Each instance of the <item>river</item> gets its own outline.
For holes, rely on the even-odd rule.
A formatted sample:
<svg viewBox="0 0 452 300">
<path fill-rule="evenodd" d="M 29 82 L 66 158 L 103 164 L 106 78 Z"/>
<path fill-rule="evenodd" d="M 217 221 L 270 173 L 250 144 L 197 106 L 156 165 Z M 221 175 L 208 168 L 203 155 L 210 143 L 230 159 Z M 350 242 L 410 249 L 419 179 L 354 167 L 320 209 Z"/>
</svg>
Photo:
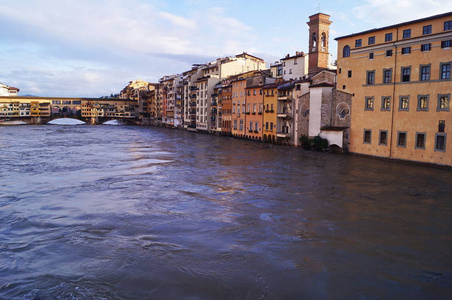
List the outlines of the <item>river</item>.
<svg viewBox="0 0 452 300">
<path fill-rule="evenodd" d="M 0 127 L 0 299 L 364 299 L 392 298 L 405 299 L 450 299 L 452 293 L 452 170 L 361 157 L 304 151 L 300 149 L 163 128 L 131 126 L 73 126 L 37 125 Z"/>
</svg>

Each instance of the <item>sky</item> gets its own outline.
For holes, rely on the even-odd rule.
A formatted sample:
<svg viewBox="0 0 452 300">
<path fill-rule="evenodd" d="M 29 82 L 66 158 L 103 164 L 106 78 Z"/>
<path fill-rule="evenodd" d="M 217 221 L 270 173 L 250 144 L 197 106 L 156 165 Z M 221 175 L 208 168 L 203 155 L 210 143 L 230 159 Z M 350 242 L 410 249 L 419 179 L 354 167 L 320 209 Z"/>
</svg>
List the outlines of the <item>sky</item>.
<svg viewBox="0 0 452 300">
<path fill-rule="evenodd" d="M 140 79 L 156 83 L 161 76 L 181 73 L 190 69 L 193 64 L 206 63 L 221 57 L 232 56 L 245 52 L 262 58 L 268 63 L 272 63 L 288 54 L 294 55 L 296 51 L 308 52 L 308 26 L 309 16 L 321 12 L 330 15 L 330 51 L 332 60 L 336 60 L 337 48 L 336 37 L 452 11 L 452 1 L 434 0 L 366 0 L 356 1 L 334 0 L 272 0 L 34 0 L 0 0 L 0 83 L 19 88 L 21 95 L 68 97 L 97 97 L 119 93 L 131 80 Z"/>
</svg>

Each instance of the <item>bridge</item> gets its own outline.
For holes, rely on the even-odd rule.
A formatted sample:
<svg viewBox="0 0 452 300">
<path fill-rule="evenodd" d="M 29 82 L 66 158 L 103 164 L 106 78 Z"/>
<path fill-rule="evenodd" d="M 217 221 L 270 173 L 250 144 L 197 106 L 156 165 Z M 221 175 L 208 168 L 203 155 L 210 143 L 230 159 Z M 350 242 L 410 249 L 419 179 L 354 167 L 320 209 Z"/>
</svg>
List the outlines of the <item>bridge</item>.
<svg viewBox="0 0 452 300">
<path fill-rule="evenodd" d="M 109 120 L 117 119 L 122 121 L 127 124 L 142 124 L 139 117 L 138 104 L 137 100 L 127 99 L 77 98 L 47 97 L 15 96 L 0 96 L 0 120 L 13 120 L 25 122 L 31 124 L 43 124 L 53 119 L 65 117 L 81 119 L 86 122 L 92 124 L 99 124 Z"/>
</svg>

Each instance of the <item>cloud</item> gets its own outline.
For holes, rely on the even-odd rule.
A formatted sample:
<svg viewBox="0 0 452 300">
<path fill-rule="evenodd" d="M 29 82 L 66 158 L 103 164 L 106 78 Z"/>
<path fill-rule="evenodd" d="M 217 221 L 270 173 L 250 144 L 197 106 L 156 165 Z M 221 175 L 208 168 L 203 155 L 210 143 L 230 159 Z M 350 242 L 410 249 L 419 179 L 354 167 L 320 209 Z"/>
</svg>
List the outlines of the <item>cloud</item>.
<svg viewBox="0 0 452 300">
<path fill-rule="evenodd" d="M 204 6 L 199 4 L 189 13 L 182 10 L 178 15 L 177 10 L 168 12 L 164 2 L 132 0 L 124 1 L 100 0 L 96 1 L 82 0 L 75 1 L 63 0 L 49 0 L 45 1 L 26 0 L 9 2 L 0 9 L 0 28 L 7 28 L 0 37 L 0 49 L 3 54 L 0 58 L 2 69 L 0 80 L 19 87 L 25 93 L 40 91 L 44 95 L 98 95 L 99 90 L 110 90 L 114 85 L 118 91 L 129 81 L 136 77 L 147 78 L 155 82 L 163 75 L 182 72 L 190 68 L 192 63 L 203 63 L 223 55 L 230 55 L 253 50 L 250 46 L 255 38 L 252 33 L 252 28 L 234 18 L 227 16 L 225 10 L 215 5 Z M 121 85 L 118 78 L 124 81 Z"/>
<path fill-rule="evenodd" d="M 397 1 L 389 0 L 381 0 L 377 1 L 371 0 L 366 0 L 365 4 L 354 7 L 352 11 L 356 17 L 374 26 L 381 27 L 395 24 L 442 13 L 452 10 L 452 2 L 448 1 L 430 0 L 401 0 Z"/>
<path fill-rule="evenodd" d="M 193 20 L 165 12 L 161 12 L 160 11 L 159 16 L 166 20 L 170 21 L 172 23 L 177 26 L 184 27 L 189 28 L 187 29 L 195 30 L 197 26 L 196 22 Z"/>
</svg>

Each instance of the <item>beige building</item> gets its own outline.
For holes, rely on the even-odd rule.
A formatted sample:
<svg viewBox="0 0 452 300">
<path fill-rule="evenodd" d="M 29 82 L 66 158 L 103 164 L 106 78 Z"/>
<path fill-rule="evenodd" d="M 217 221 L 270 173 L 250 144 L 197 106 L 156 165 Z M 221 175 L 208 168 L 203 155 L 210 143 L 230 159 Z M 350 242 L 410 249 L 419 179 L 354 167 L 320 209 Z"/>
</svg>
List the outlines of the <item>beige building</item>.
<svg viewBox="0 0 452 300">
<path fill-rule="evenodd" d="M 19 89 L 14 87 L 10 87 L 7 85 L 0 83 L 0 96 L 17 96 L 19 91 L 20 91 Z"/>
<path fill-rule="evenodd" d="M 282 77 L 285 81 L 294 80 L 298 80 L 302 79 L 307 75 L 308 71 L 308 56 L 303 52 L 297 52 L 292 57 L 289 53 L 285 57 L 281 59 L 282 67 Z"/>
<path fill-rule="evenodd" d="M 450 101 L 452 86 L 451 74 L 452 56 L 451 48 L 452 40 L 452 12 L 442 14 L 354 34 L 337 38 L 338 44 L 338 74 L 337 83 L 338 89 L 353 94 L 351 118 L 350 145 L 350 152 L 368 155 L 445 165 L 452 165 L 452 138 L 447 134 L 452 122 L 452 115 L 450 109 Z"/>
</svg>

